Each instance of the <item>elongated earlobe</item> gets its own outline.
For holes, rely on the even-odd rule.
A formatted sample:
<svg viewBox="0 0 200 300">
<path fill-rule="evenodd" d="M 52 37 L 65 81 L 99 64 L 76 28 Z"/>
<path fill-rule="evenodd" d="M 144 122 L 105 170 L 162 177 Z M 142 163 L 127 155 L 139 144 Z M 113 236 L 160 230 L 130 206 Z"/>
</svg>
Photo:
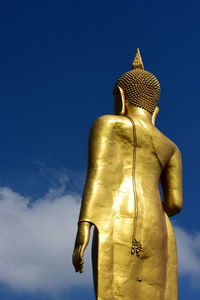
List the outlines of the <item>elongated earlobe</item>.
<svg viewBox="0 0 200 300">
<path fill-rule="evenodd" d="M 125 105 L 125 98 L 123 90 L 121 87 L 117 86 L 116 90 L 115 88 L 114 100 L 115 110 L 115 114 L 120 115 L 125 115 L 125 110 L 126 112 Z"/>
<path fill-rule="evenodd" d="M 125 98 L 123 89 L 121 87 L 117 87 L 119 88 L 121 103 L 121 110 L 120 115 L 125 115 Z"/>
<path fill-rule="evenodd" d="M 157 105 L 153 113 L 152 118 L 152 122 L 154 126 L 155 124 L 157 115 L 159 112 L 159 108 Z"/>
</svg>

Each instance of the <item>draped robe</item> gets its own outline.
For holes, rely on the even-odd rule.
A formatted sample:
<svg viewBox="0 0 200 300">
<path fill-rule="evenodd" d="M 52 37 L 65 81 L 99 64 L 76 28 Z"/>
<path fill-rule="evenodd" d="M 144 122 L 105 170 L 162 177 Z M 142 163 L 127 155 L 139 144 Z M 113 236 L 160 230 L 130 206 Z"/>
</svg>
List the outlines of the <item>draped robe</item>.
<svg viewBox="0 0 200 300">
<path fill-rule="evenodd" d="M 94 257 L 93 262 L 94 282 L 97 300 L 177 300 L 177 262 L 176 243 L 173 229 L 168 216 L 164 211 L 158 185 L 161 181 L 166 201 L 178 202 L 181 198 L 181 163 L 180 152 L 175 144 L 165 136 L 150 122 L 137 116 L 130 118 L 124 116 L 106 115 L 97 119 L 92 128 L 89 143 L 89 157 L 87 177 L 82 202 L 79 221 L 86 221 L 91 223 L 95 226 L 97 235 L 94 242 Z M 141 243 L 142 249 L 139 254 L 131 254 L 133 238 Z"/>
</svg>

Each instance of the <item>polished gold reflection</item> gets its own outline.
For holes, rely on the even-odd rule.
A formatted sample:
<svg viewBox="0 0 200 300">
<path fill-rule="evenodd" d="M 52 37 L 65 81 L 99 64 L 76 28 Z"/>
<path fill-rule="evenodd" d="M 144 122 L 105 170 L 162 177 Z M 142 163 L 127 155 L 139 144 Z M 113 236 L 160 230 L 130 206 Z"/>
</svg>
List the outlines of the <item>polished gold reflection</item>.
<svg viewBox="0 0 200 300">
<path fill-rule="evenodd" d="M 83 196 L 73 257 L 73 264 L 77 272 L 83 272 L 84 251 L 89 241 L 91 225 L 95 226 L 93 241 L 93 262 L 94 284 L 97 300 L 177 300 L 177 262 L 176 243 L 173 229 L 169 217 L 178 213 L 182 207 L 181 160 L 180 152 L 176 145 L 159 131 L 154 125 L 158 110 L 157 103 L 159 95 L 159 83 L 155 77 L 144 69 L 139 51 L 138 50 L 133 65 L 133 70 L 126 73 L 117 81 L 114 91 L 115 107 L 115 115 L 107 115 L 99 117 L 92 127 L 89 140 L 89 157 L 87 177 Z M 164 198 L 162 202 L 158 187 L 159 181 L 162 185 Z M 121 86 L 127 84 L 126 89 Z M 155 85 L 157 89 L 154 93 Z"/>
</svg>

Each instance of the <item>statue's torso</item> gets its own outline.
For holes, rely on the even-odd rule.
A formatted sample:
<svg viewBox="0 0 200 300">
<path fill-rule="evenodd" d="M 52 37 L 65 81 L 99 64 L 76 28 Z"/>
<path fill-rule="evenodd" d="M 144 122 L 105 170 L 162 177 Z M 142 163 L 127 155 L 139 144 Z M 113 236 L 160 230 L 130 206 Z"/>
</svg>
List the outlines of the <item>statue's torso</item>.
<svg viewBox="0 0 200 300">
<path fill-rule="evenodd" d="M 157 300 L 163 299 L 167 268 L 167 227 L 158 187 L 159 179 L 173 152 L 175 145 L 151 124 L 137 117 L 130 119 L 126 117 L 116 116 L 103 116 L 98 119 L 91 135 L 91 148 L 87 181 L 83 198 L 83 204 L 79 220 L 92 222 L 98 229 L 99 235 L 98 277 L 99 283 L 99 294 L 97 299 L 101 299 L 101 290 L 107 290 L 108 295 L 106 299 L 121 299 L 120 295 L 127 295 L 123 299 L 131 300 L 133 294 L 136 299 L 146 299 L 151 298 Z M 130 255 L 133 237 L 142 243 L 142 251 L 140 257 Z M 156 271 L 152 271 L 156 266 Z M 160 290 L 156 287 L 160 286 Z"/>
</svg>

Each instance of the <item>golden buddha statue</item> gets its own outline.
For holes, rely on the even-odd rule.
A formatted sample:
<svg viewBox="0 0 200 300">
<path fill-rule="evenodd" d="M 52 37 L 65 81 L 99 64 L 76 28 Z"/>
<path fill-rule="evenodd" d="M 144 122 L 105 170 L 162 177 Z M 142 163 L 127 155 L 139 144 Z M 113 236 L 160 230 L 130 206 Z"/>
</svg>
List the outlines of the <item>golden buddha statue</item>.
<svg viewBox="0 0 200 300">
<path fill-rule="evenodd" d="M 155 127 L 155 119 L 158 112 L 157 104 L 160 93 L 160 86 L 156 77 L 149 72 L 145 71 L 138 48 L 133 64 L 133 69 L 120 77 L 117 81 L 114 89 L 115 109 L 116 115 L 107 115 L 99 117 L 92 126 L 89 142 L 89 160 L 87 177 L 83 196 L 73 257 L 73 262 L 76 272 L 83 272 L 84 252 L 89 240 L 91 226 L 95 225 L 92 250 L 94 284 L 97 300 L 177 300 L 177 257 L 175 235 L 169 218 L 179 212 L 182 207 L 182 183 L 181 156 L 178 147 Z M 162 184 L 163 200 L 161 200 L 158 183 Z"/>
</svg>

